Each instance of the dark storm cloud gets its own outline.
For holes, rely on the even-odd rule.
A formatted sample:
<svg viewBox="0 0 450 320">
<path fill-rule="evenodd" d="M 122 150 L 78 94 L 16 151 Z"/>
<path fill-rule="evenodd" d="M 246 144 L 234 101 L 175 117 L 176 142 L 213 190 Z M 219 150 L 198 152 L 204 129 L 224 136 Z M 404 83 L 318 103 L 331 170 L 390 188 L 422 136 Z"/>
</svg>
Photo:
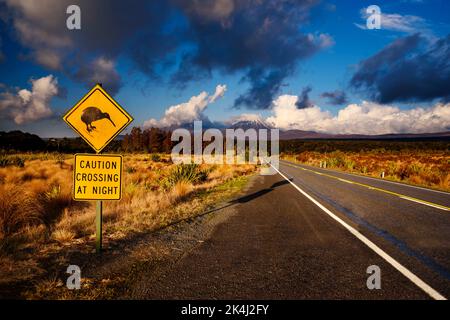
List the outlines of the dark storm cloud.
<svg viewBox="0 0 450 320">
<path fill-rule="evenodd" d="M 30 0 L 0 0 L 7 8 L 9 18 L 19 40 L 24 47 L 30 50 L 30 56 L 39 64 L 50 70 L 62 71 L 71 78 L 89 85 L 98 82 L 103 82 L 114 94 L 121 87 L 122 81 L 115 68 L 117 58 L 121 54 L 130 55 L 140 70 L 147 74 L 153 73 L 152 68 L 169 49 L 165 43 L 163 28 L 172 9 L 166 1 L 155 1 L 145 2 L 138 0 L 119 1 L 63 0 L 48 0 L 43 4 Z M 66 25 L 66 8 L 72 4 L 80 6 L 81 12 L 81 30 L 67 30 Z M 146 51 L 145 57 L 135 47 Z"/>
<path fill-rule="evenodd" d="M 278 92 L 283 80 L 292 73 L 298 61 L 309 56 L 318 51 L 321 47 L 331 43 L 329 38 L 323 35 L 317 38 L 299 32 L 299 27 L 308 20 L 309 10 L 316 1 L 299 1 L 287 0 L 258 2 L 254 1 L 240 1 L 222 0 L 220 1 L 202 1 L 180 2 L 184 11 L 189 18 L 192 31 L 192 39 L 195 44 L 195 48 L 191 54 L 185 56 L 182 62 L 183 70 L 181 82 L 195 75 L 197 69 L 208 70 L 218 69 L 227 72 L 243 71 L 246 75 L 242 78 L 250 83 L 250 87 L 248 91 L 237 98 L 235 102 L 235 107 L 244 106 L 261 109 L 270 107 L 274 95 Z"/>
<path fill-rule="evenodd" d="M 338 90 L 334 90 L 336 91 L 324 92 L 320 96 L 327 99 L 329 104 L 336 105 L 342 105 L 347 103 L 348 102 L 347 97 L 345 92 Z"/>
<path fill-rule="evenodd" d="M 284 79 L 289 72 L 282 68 L 269 70 L 260 68 L 252 68 L 244 79 L 251 83 L 250 89 L 245 93 L 239 96 L 235 101 L 234 107 L 246 106 L 253 109 L 265 109 L 270 107 L 274 96 L 278 93 Z"/>
<path fill-rule="evenodd" d="M 98 83 L 102 84 L 103 88 L 110 92 L 117 92 L 122 84 L 121 79 L 115 68 L 114 62 L 110 60 L 103 57 L 100 57 L 87 65 L 81 66 L 74 76 L 77 79 L 84 83 L 86 83 L 88 87 L 91 87 Z"/>
<path fill-rule="evenodd" d="M 450 35 L 440 39 L 429 45 L 426 39 L 419 34 L 415 34 L 404 38 L 398 39 L 375 55 L 361 62 L 358 67 L 350 82 L 352 87 L 367 93 L 371 99 L 381 103 L 400 102 L 428 101 L 438 98 L 448 100 L 450 93 Z"/>
<path fill-rule="evenodd" d="M 4 62 L 5 58 L 5 56 L 3 52 L 2 51 L 2 39 L 0 36 L 0 63 Z"/>
<path fill-rule="evenodd" d="M 309 108 L 314 106 L 313 102 L 310 100 L 309 95 L 309 94 L 312 90 L 313 89 L 309 86 L 303 89 L 301 93 L 298 97 L 298 99 L 296 103 L 296 107 L 299 109 L 304 109 Z"/>
<path fill-rule="evenodd" d="M 153 79 L 167 78 L 180 87 L 190 81 L 210 76 L 213 70 L 244 75 L 242 79 L 250 84 L 250 89 L 235 100 L 235 106 L 248 106 L 254 108 L 268 108 L 274 96 L 279 90 L 283 80 L 293 73 L 298 62 L 333 43 L 331 37 L 325 34 L 305 34 L 300 31 L 301 26 L 308 22 L 310 9 L 318 0 L 276 0 L 264 1 L 244 0 L 164 1 L 118 0 L 102 1 L 80 0 L 47 0 L 39 6 L 35 0 L 0 0 L 7 8 L 10 21 L 22 46 L 30 50 L 29 54 L 36 62 L 50 70 L 61 71 L 76 80 L 87 84 L 108 81 L 108 86 L 116 93 L 123 82 L 116 69 L 118 57 L 127 57 L 132 61 L 135 68 Z M 66 7 L 73 4 L 81 7 L 81 30 L 71 31 L 66 28 Z"/>
</svg>

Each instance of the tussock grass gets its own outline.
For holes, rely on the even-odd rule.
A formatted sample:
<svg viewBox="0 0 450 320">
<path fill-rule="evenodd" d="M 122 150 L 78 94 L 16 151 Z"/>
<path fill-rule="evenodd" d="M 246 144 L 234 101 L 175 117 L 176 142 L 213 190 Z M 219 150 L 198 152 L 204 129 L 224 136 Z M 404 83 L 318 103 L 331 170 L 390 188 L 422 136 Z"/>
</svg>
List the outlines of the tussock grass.
<svg viewBox="0 0 450 320">
<path fill-rule="evenodd" d="M 201 169 L 198 164 L 181 164 L 174 167 L 169 174 L 164 182 L 167 187 L 173 187 L 182 182 L 194 184 L 197 183 L 201 183 L 206 181 L 208 177 L 209 171 L 206 169 Z"/>
<path fill-rule="evenodd" d="M 4 239 L 16 232 L 29 226 L 39 224 L 42 220 L 42 213 L 43 213 L 41 204 L 36 200 L 35 195 L 22 189 L 19 187 L 12 185 L 0 185 L 0 239 Z"/>
</svg>

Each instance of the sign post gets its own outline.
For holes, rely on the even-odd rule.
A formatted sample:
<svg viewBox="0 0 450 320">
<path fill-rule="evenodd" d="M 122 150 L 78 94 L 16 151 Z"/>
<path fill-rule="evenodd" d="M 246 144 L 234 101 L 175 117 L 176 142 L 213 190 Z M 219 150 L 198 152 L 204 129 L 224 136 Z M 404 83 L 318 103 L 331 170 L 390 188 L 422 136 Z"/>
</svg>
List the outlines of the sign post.
<svg viewBox="0 0 450 320">
<path fill-rule="evenodd" d="M 96 253 L 102 252 L 102 222 L 103 200 L 121 200 L 123 159 L 121 155 L 105 154 L 99 154 L 133 119 L 98 83 L 73 107 L 63 117 L 64 121 L 76 132 L 95 150 L 97 154 L 76 154 L 74 160 L 73 193 L 74 200 L 96 200 Z"/>
<path fill-rule="evenodd" d="M 102 200 L 97 200 L 96 203 L 96 252 L 100 254 L 102 247 L 102 207 L 103 205 Z"/>
</svg>

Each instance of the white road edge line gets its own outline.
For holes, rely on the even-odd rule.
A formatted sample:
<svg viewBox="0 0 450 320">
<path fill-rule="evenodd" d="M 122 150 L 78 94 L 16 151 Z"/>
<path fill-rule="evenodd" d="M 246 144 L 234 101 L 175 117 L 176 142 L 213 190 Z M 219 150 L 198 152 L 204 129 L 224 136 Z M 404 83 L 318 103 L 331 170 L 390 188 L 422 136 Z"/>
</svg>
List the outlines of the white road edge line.
<svg viewBox="0 0 450 320">
<path fill-rule="evenodd" d="M 344 221 L 329 210 L 290 180 L 276 168 L 270 164 L 274 170 L 276 170 L 280 175 L 297 189 L 301 193 L 336 221 L 338 222 L 351 233 L 396 269 L 417 286 L 425 292 L 431 297 L 436 300 L 448 300 L 434 289 L 414 274 L 384 251 L 370 240 Z"/>
</svg>

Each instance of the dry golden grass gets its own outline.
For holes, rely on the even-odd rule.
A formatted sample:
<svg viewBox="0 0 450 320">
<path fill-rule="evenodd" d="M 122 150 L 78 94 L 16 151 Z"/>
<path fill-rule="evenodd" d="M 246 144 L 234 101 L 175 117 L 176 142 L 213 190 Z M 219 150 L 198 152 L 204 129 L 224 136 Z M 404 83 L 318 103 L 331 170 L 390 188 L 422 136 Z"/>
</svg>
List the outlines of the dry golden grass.
<svg viewBox="0 0 450 320">
<path fill-rule="evenodd" d="M 0 257 L 17 257 L 23 248 L 28 248 L 32 254 L 49 246 L 67 245 L 74 241 L 91 241 L 95 233 L 95 211 L 94 202 L 80 202 L 72 200 L 72 184 L 73 156 L 54 156 L 47 154 L 22 155 L 24 166 L 9 165 L 0 169 Z M 124 238 L 136 232 L 151 231 L 200 213 L 205 207 L 218 199 L 220 194 L 228 193 L 227 187 L 216 194 L 207 192 L 253 173 L 257 167 L 253 165 L 209 165 L 203 164 L 194 168 L 197 173 L 195 181 L 182 180 L 178 181 L 173 179 L 175 165 L 171 163 L 168 156 L 154 157 L 158 162 L 152 161 L 152 155 L 142 154 L 140 155 L 125 155 L 124 160 L 123 192 L 121 201 L 108 201 L 104 202 L 103 226 L 105 239 L 114 240 Z"/>
<path fill-rule="evenodd" d="M 174 204 L 175 203 L 184 199 L 194 190 L 193 184 L 185 181 L 178 181 L 172 189 L 170 194 L 171 200 Z"/>
<path fill-rule="evenodd" d="M 57 228 L 52 234 L 52 239 L 53 239 L 61 243 L 64 243 L 69 242 L 74 239 L 76 235 L 75 234 L 73 231 L 62 228 Z"/>
<path fill-rule="evenodd" d="M 336 151 L 328 153 L 317 152 L 313 151 L 307 151 L 294 155 L 283 155 L 282 158 L 315 166 L 326 163 L 327 168 L 335 169 L 377 177 L 380 177 L 383 171 L 385 174 L 385 178 L 391 180 L 404 182 L 412 184 L 446 191 L 450 191 L 450 155 L 449 151 L 445 151 L 433 150 L 416 152 L 408 151 L 382 151 L 372 150 L 373 151 L 350 152 Z"/>
</svg>

